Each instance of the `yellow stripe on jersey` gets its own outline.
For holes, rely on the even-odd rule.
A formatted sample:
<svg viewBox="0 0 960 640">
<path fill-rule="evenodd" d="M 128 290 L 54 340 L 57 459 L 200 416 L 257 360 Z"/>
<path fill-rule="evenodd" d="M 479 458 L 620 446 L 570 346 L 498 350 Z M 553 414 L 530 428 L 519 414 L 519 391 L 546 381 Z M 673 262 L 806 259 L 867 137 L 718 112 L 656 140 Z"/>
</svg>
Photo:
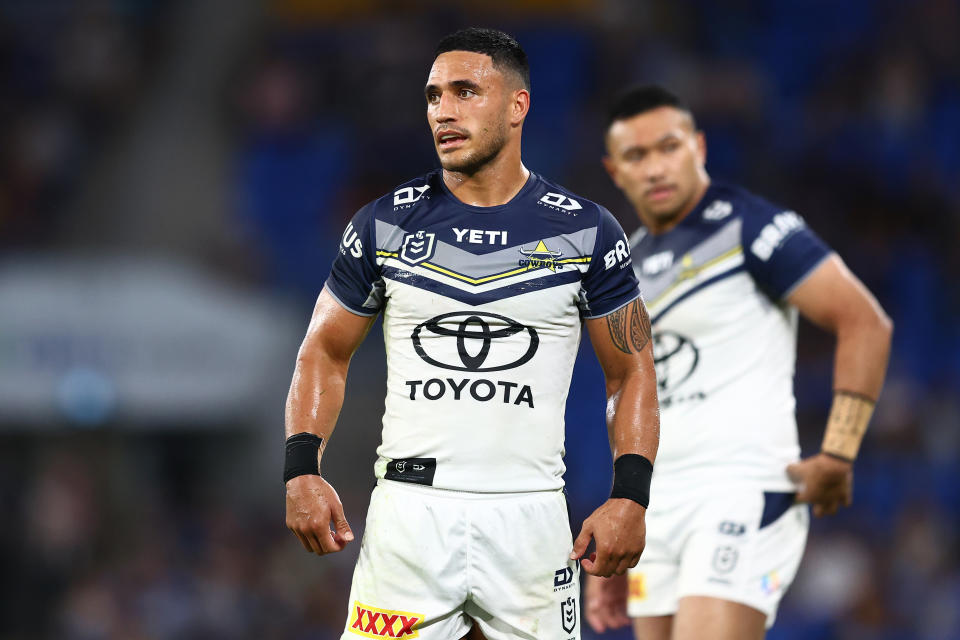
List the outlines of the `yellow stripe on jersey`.
<svg viewBox="0 0 960 640">
<path fill-rule="evenodd" d="M 507 271 L 478 278 L 474 278 L 456 272 L 441 266 L 428 262 L 423 262 L 418 265 L 424 267 L 470 284 L 477 285 L 520 274 L 525 272 L 531 270 L 531 267 L 525 266 Z M 578 257 L 550 261 L 556 264 L 591 263 L 591 256 L 581 256 Z M 376 255 L 379 257 L 398 258 L 399 253 L 377 250 Z"/>
<path fill-rule="evenodd" d="M 743 253 L 742 246 L 738 245 L 737 246 L 718 256 L 707 261 L 700 265 L 688 267 L 681 270 L 675 280 L 670 286 L 654 299 L 646 302 L 647 310 L 651 310 L 657 305 L 670 295 L 673 291 L 687 280 L 692 279 L 705 270 L 725 260 Z"/>
</svg>

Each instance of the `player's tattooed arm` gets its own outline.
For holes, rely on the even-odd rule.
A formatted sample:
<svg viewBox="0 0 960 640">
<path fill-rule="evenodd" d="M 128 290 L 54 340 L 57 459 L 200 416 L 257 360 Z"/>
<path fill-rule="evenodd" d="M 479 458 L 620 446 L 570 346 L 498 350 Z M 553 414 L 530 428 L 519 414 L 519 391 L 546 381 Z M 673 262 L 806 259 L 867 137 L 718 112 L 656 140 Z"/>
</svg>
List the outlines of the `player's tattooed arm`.
<svg viewBox="0 0 960 640">
<path fill-rule="evenodd" d="M 613 344 L 621 351 L 628 354 L 642 351 L 649 341 L 651 336 L 651 327 L 648 313 L 642 301 L 638 298 L 629 304 L 606 316 L 607 327 Z"/>
</svg>

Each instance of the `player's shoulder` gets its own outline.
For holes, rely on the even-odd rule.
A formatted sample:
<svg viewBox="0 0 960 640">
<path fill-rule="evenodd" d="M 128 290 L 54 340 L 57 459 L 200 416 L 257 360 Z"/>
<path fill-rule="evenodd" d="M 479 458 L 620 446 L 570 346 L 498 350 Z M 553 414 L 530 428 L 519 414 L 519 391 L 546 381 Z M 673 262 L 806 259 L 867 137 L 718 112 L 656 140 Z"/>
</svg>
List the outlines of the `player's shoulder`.
<svg viewBox="0 0 960 640">
<path fill-rule="evenodd" d="M 416 204 L 429 201 L 438 193 L 439 170 L 433 170 L 429 172 L 395 186 L 392 190 L 365 205 L 358 213 L 362 213 L 369 217 L 385 220 L 393 219 L 398 215 L 412 210 Z"/>
<path fill-rule="evenodd" d="M 769 223 L 786 224 L 802 223 L 802 220 L 797 213 L 790 208 L 774 202 L 743 187 L 727 183 L 714 183 L 705 196 L 700 216 L 704 223 L 721 223 L 729 219 L 741 219 L 745 233 L 755 232 L 760 230 Z"/>
<path fill-rule="evenodd" d="M 534 183 L 527 197 L 546 210 L 572 218 L 580 218 L 585 216 L 594 222 L 602 213 L 609 213 L 603 206 L 581 195 L 577 194 L 557 183 L 550 180 L 539 174 L 533 174 L 531 179 Z"/>
<path fill-rule="evenodd" d="M 725 224 L 732 220 L 739 219 L 745 222 L 771 218 L 775 214 L 784 210 L 784 208 L 743 187 L 725 182 L 713 182 L 704 195 L 697 212 L 698 221 L 706 225 L 718 225 Z"/>
</svg>

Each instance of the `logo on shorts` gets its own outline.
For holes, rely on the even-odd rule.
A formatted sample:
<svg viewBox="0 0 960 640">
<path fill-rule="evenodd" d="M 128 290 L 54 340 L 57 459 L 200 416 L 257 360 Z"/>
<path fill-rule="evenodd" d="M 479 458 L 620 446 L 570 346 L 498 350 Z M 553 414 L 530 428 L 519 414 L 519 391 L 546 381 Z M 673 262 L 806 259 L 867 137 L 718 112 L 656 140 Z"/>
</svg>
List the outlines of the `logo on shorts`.
<svg viewBox="0 0 960 640">
<path fill-rule="evenodd" d="M 768 573 L 761 578 L 761 588 L 766 595 L 771 595 L 777 592 L 781 587 L 781 583 L 777 571 L 774 570 Z"/>
<path fill-rule="evenodd" d="M 554 577 L 554 592 L 557 592 L 571 588 L 574 574 L 573 569 L 566 567 L 555 572 Z"/>
<path fill-rule="evenodd" d="M 563 630 L 569 633 L 573 633 L 576 627 L 577 622 L 576 605 L 576 601 L 573 597 L 569 597 L 560 603 L 561 613 L 561 622 Z"/>
<path fill-rule="evenodd" d="M 347 630 L 355 634 L 369 638 L 380 638 L 384 637 L 397 638 L 413 638 L 420 637 L 417 628 L 424 620 L 424 615 L 408 612 L 378 609 L 355 601 L 353 605 L 353 610 Z"/>
<path fill-rule="evenodd" d="M 719 573 L 729 573 L 735 568 L 738 558 L 738 553 L 737 549 L 731 546 L 726 545 L 717 547 L 713 557 L 713 568 Z"/>
<path fill-rule="evenodd" d="M 483 312 L 454 312 L 437 316 L 417 326 L 412 333 L 411 338 L 417 354 L 425 361 L 431 365 L 450 370 L 474 372 L 490 372 L 511 369 L 523 365 L 533 357 L 539 347 L 539 337 L 536 330 L 505 316 Z M 460 362 L 450 362 L 437 352 L 445 353 L 442 344 L 455 343 Z M 434 355 L 429 354 L 425 344 L 430 345 Z"/>
<path fill-rule="evenodd" d="M 644 574 L 632 571 L 628 575 L 628 601 L 640 601 L 646 599 L 647 594 Z"/>
<path fill-rule="evenodd" d="M 731 521 L 723 521 L 717 527 L 720 534 L 734 536 L 740 536 L 744 534 L 746 530 L 745 524 Z"/>
</svg>

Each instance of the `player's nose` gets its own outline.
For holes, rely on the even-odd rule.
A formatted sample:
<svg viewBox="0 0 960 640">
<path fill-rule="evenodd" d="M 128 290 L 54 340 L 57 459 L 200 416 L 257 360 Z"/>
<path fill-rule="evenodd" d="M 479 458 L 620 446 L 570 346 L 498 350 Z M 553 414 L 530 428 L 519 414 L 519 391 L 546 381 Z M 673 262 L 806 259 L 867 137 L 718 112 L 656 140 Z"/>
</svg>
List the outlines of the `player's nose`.
<svg viewBox="0 0 960 640">
<path fill-rule="evenodd" d="M 459 111 L 457 102 L 455 98 L 446 92 L 443 92 L 440 96 L 437 102 L 431 108 L 433 119 L 439 123 L 456 121 L 459 115 Z"/>
<path fill-rule="evenodd" d="M 651 182 L 657 182 L 665 178 L 665 164 L 661 161 L 654 157 L 655 158 L 648 158 L 644 164 L 643 169 L 644 177 Z"/>
</svg>

